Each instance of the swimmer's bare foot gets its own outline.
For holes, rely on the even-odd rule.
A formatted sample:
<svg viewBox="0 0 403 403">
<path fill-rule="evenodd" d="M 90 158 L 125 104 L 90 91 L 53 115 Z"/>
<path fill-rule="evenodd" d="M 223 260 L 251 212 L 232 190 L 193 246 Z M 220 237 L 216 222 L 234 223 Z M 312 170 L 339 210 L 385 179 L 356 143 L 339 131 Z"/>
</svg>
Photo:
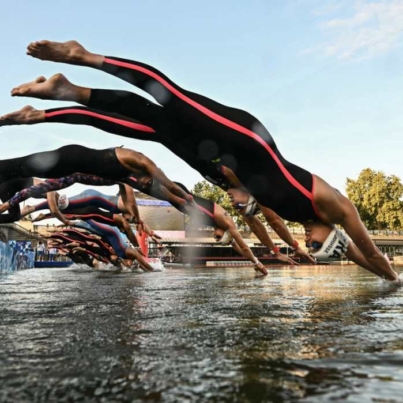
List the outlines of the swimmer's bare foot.
<svg viewBox="0 0 403 403">
<path fill-rule="evenodd" d="M 39 214 L 34 218 L 30 221 L 35 222 L 43 220 L 47 218 L 45 214 L 41 213 Z"/>
<path fill-rule="evenodd" d="M 31 82 L 23 84 L 12 89 L 11 94 L 13 96 L 22 97 L 20 96 L 28 97 L 51 100 L 58 100 L 78 102 L 80 101 L 80 87 L 78 87 L 69 82 L 65 76 L 61 74 L 57 74 L 48 79 L 42 76 Z"/>
<path fill-rule="evenodd" d="M 0 213 L 2 213 L 11 208 L 10 207 L 10 206 L 8 202 L 6 202 L 0 205 Z"/>
<path fill-rule="evenodd" d="M 32 217 L 28 216 L 30 214 L 34 212 L 35 211 L 35 207 L 34 206 L 26 205 L 21 211 L 21 217 L 25 217 L 28 221 L 32 221 Z"/>
<path fill-rule="evenodd" d="M 37 110 L 30 106 L 24 106 L 21 110 L 4 115 L 0 117 L 0 126 L 22 125 L 40 123 L 45 121 L 45 111 L 41 110 Z"/>
<path fill-rule="evenodd" d="M 82 45 L 75 41 L 69 41 L 61 43 L 44 40 L 30 43 L 27 48 L 27 54 L 37 59 L 70 64 L 96 67 L 103 63 L 103 56 L 93 54 L 87 51 Z"/>
</svg>

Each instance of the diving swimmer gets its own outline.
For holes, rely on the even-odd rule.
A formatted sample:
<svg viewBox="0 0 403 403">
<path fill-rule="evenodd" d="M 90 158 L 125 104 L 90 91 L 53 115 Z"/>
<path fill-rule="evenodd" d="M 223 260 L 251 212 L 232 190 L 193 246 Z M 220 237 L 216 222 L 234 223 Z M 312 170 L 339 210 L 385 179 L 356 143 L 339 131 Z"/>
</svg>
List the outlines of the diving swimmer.
<svg viewBox="0 0 403 403">
<path fill-rule="evenodd" d="M 334 255 L 334 244 L 338 245 L 338 251 L 363 267 L 383 278 L 396 281 L 399 277 L 387 260 L 372 241 L 353 204 L 345 197 L 319 177 L 287 161 L 280 153 L 271 135 L 257 119 L 247 112 L 220 104 L 201 95 L 184 90 L 156 69 L 143 63 L 112 57 L 107 57 L 89 52 L 76 42 L 59 43 L 40 40 L 29 45 L 28 54 L 39 59 L 92 67 L 119 77 L 152 95 L 164 110 L 163 128 L 173 141 L 186 138 L 192 138 L 186 144 L 191 153 L 197 154 L 202 162 L 215 166 L 232 184 L 244 187 L 255 198 L 264 216 L 270 208 L 283 218 L 302 223 L 306 230 L 306 242 L 313 255 L 320 254 L 330 257 Z M 40 111 L 26 109 L 1 117 L 0 125 L 29 124 L 44 122 L 53 117 L 52 112 Z M 46 87 L 46 80 L 15 88 L 11 95 L 42 98 L 40 86 Z M 152 118 L 148 121 L 146 114 L 137 117 L 139 122 L 155 130 L 159 120 Z M 342 225 L 348 237 L 336 228 L 336 224 Z M 166 115 L 169 123 L 175 122 L 176 126 L 166 124 Z M 127 108 L 132 108 L 127 99 Z M 133 112 L 129 117 L 133 119 Z"/>
</svg>

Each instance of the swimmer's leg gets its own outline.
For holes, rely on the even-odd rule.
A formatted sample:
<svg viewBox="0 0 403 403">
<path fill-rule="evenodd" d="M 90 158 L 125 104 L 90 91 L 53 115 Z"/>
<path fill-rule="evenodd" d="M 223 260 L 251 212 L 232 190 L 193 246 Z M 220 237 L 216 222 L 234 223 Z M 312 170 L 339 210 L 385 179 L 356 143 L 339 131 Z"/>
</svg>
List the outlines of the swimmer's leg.
<svg viewBox="0 0 403 403">
<path fill-rule="evenodd" d="M 206 136 L 210 136 L 218 143 L 219 147 L 227 147 L 234 138 L 234 132 L 243 140 L 256 135 L 251 131 L 252 127 L 260 136 L 272 142 L 271 136 L 257 120 L 247 112 L 225 106 L 203 96 L 183 89 L 158 70 L 151 66 L 140 62 L 113 57 L 106 57 L 89 52 L 76 42 L 72 41 L 64 43 L 42 41 L 31 44 L 28 48 L 28 54 L 39 59 L 91 67 L 99 69 L 130 83 L 150 94 L 157 102 L 163 106 L 170 118 L 163 122 L 168 122 L 164 130 L 171 131 L 170 122 L 174 122 L 182 127 L 195 128 L 191 132 L 192 136 L 204 140 Z M 180 139 L 189 137 L 189 129 L 174 135 Z"/>
<path fill-rule="evenodd" d="M 203 96 L 186 91 L 176 84 L 161 72 L 152 66 L 139 62 L 120 58 L 104 56 L 87 51 L 82 45 L 75 41 L 70 41 L 62 43 L 44 40 L 31 43 L 28 47 L 27 54 L 38 59 L 63 63 L 90 67 L 102 70 L 132 84 L 148 93 L 156 99 L 161 105 L 178 107 L 183 104 L 193 109 L 192 98 L 196 96 L 197 102 L 219 104 Z"/>
<path fill-rule="evenodd" d="M 156 76 L 169 81 L 167 77 L 163 76 L 161 72 L 148 65 L 128 60 L 115 58 L 110 58 L 87 51 L 82 45 L 75 41 L 69 41 L 62 43 L 44 40 L 30 43 L 27 49 L 27 54 L 37 59 L 56 62 L 90 67 L 100 69 L 108 73 L 116 76 L 148 92 L 156 98 L 159 103 L 162 100 L 160 96 L 155 97 L 151 88 L 149 88 L 153 83 L 153 77 L 147 74 L 151 72 Z"/>
<path fill-rule="evenodd" d="M 113 134 L 136 139 L 152 141 L 158 141 L 156 131 L 151 127 L 144 124 L 139 121 L 119 114 L 102 111 L 97 109 L 81 107 L 68 107 L 64 108 L 57 108 L 44 111 L 44 122 L 49 123 L 62 123 L 78 125 L 85 125 L 97 128 L 106 132 Z"/>
<path fill-rule="evenodd" d="M 72 83 L 62 74 L 57 74 L 48 79 L 41 76 L 34 81 L 20 85 L 12 89 L 11 95 L 18 97 L 29 97 L 49 100 L 72 101 L 96 109 L 108 112 L 117 113 L 133 119 L 140 120 L 147 124 L 157 124 L 161 125 L 164 115 L 163 108 L 159 105 L 152 102 L 136 94 L 127 91 L 115 90 L 93 89 L 76 85 Z"/>
<path fill-rule="evenodd" d="M 0 126 L 27 124 L 33 124 L 49 122 L 86 125 L 98 128 L 107 132 L 131 138 L 146 140 L 157 141 L 154 129 L 143 124 L 138 120 L 141 116 L 141 121 L 153 122 L 158 126 L 163 126 L 165 115 L 163 108 L 138 95 L 125 91 L 94 89 L 77 86 L 68 81 L 63 75 L 58 74 L 47 80 L 43 77 L 29 83 L 18 86 L 11 91 L 14 96 L 25 96 L 43 99 L 74 101 L 93 108 L 74 107 L 60 108 L 43 111 L 36 110 L 31 107 L 26 107 L 18 111 L 0 117 Z"/>
<path fill-rule="evenodd" d="M 42 123 L 62 123 L 80 125 L 85 125 L 97 128 L 110 133 L 126 137 L 144 140 L 158 141 L 155 131 L 152 127 L 147 126 L 138 121 L 118 114 L 101 111 L 96 109 L 81 107 L 74 107 L 58 108 L 46 110 L 37 110 L 30 106 L 27 106 L 18 111 L 7 114 L 0 117 L 0 126 L 23 125 L 30 125 Z"/>
<path fill-rule="evenodd" d="M 101 111 L 96 109 L 72 106 L 74 107 L 59 108 L 44 110 L 36 110 L 31 107 L 25 107 L 19 111 L 8 114 L 0 117 L 0 126 L 19 125 L 29 124 L 28 125 L 43 123 L 61 123 L 77 125 L 84 125 L 94 127 L 109 133 L 135 139 L 150 141 L 159 141 L 159 137 L 153 128 L 145 125 L 136 120 L 117 114 Z"/>
</svg>

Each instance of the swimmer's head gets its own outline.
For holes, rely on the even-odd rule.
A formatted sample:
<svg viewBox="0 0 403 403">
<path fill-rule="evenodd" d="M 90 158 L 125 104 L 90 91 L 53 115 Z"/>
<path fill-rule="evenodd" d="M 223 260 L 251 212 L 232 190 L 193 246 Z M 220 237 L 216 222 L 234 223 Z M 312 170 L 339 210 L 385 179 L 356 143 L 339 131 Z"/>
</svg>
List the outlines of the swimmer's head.
<svg viewBox="0 0 403 403">
<path fill-rule="evenodd" d="M 59 210 L 63 210 L 67 208 L 69 204 L 69 200 L 66 194 L 61 194 L 58 199 L 58 206 Z"/>
<path fill-rule="evenodd" d="M 242 189 L 236 188 L 228 189 L 227 193 L 231 201 L 233 207 L 239 211 L 243 215 L 247 217 L 256 215 L 260 213 L 260 209 L 258 204 L 252 195 L 251 195 L 246 191 Z"/>
<path fill-rule="evenodd" d="M 349 240 L 346 234 L 335 227 L 330 227 L 323 224 L 305 226 L 305 236 L 306 246 L 309 250 L 310 254 L 317 259 L 341 259 L 347 250 Z"/>
<path fill-rule="evenodd" d="M 246 204 L 238 203 L 236 208 L 245 216 L 247 217 L 254 216 L 260 213 L 260 208 L 254 197 L 250 195 L 247 203 Z"/>
<path fill-rule="evenodd" d="M 233 239 L 231 235 L 228 231 L 226 231 L 221 228 L 215 228 L 213 237 L 217 243 L 219 243 L 224 246 L 228 245 L 232 243 Z"/>
</svg>

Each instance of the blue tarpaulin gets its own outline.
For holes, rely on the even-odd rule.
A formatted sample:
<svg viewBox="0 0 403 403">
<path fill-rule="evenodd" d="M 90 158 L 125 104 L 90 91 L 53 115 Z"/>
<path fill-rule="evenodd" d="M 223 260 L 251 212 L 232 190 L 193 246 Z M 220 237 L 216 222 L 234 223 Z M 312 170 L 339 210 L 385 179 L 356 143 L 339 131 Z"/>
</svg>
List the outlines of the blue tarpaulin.
<svg viewBox="0 0 403 403">
<path fill-rule="evenodd" d="M 139 199 L 136 199 L 137 204 L 141 206 L 163 206 L 170 207 L 172 206 L 169 202 L 165 201 L 157 200 L 141 199 L 137 198 Z"/>
<path fill-rule="evenodd" d="M 33 268 L 34 264 L 35 253 L 30 247 L 30 243 L 24 242 L 9 241 L 7 244 L 0 242 L 0 272 L 7 272 L 26 269 Z"/>
</svg>

